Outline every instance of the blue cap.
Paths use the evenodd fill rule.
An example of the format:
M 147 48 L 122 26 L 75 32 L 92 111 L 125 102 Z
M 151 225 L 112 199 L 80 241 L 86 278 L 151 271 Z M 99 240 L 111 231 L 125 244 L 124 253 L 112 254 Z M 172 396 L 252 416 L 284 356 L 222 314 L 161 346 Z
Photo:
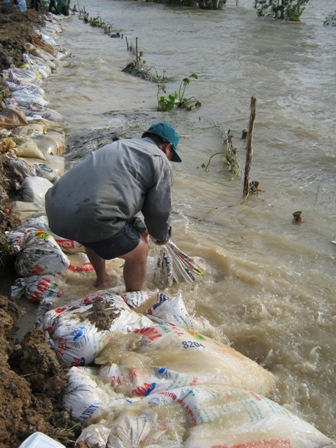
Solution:
M 172 126 L 165 122 L 163 122 L 152 125 L 146 132 L 154 134 L 160 137 L 167 142 L 172 144 L 173 154 L 171 161 L 175 162 L 182 162 L 181 158 L 177 155 L 177 147 L 179 140 L 179 135 Z

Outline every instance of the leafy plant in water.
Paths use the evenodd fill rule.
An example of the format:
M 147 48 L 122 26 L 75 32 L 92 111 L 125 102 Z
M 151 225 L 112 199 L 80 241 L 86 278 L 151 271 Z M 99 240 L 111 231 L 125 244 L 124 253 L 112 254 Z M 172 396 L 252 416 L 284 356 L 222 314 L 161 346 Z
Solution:
M 191 79 L 198 79 L 198 75 L 193 72 L 190 76 L 183 79 L 180 84 L 179 91 L 165 96 L 159 94 L 162 92 L 166 94 L 166 87 L 165 83 L 158 84 L 158 89 L 157 98 L 158 102 L 157 111 L 169 111 L 175 108 L 180 108 L 189 111 L 193 109 L 201 106 L 201 102 L 197 100 L 194 96 L 187 98 L 185 96 L 186 88 L 190 83 Z
M 125 39 L 126 40 L 127 50 L 129 52 L 134 56 L 134 60 L 127 64 L 127 65 L 122 71 L 130 74 L 137 77 L 156 83 L 163 83 L 168 81 L 164 70 L 162 75 L 159 75 L 155 67 L 153 66 L 147 66 L 146 61 L 142 59 L 144 53 L 138 49 L 138 39 L 136 37 L 135 46 L 128 42 L 127 36 Z
M 101 20 L 101 18 L 102 17 L 99 16 L 89 19 L 89 22 L 91 26 L 96 27 L 102 27 L 106 24 Z
M 324 25 L 327 25 L 336 26 L 336 10 L 335 13 L 330 13 L 326 18 L 324 22 Z
M 265 16 L 269 15 L 276 19 L 294 21 L 300 21 L 300 17 L 305 9 L 305 5 L 310 1 L 308 0 L 255 0 L 255 7 L 259 16 Z
M 214 156 L 220 155 L 224 156 L 225 164 L 229 167 L 229 171 L 233 174 L 233 177 L 236 177 L 239 173 L 239 163 L 237 159 L 237 148 L 234 147 L 232 141 L 233 135 L 229 129 L 226 134 L 226 138 L 224 140 L 222 150 L 218 152 L 211 155 L 206 165 L 202 163 L 202 166 L 207 172 Z

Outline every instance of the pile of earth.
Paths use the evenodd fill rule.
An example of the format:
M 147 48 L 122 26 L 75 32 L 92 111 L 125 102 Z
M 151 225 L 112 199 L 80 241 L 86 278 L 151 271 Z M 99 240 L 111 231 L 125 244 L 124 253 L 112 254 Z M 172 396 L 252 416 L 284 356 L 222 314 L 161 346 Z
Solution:
M 30 435 L 37 431 L 42 432 L 59 441 L 67 447 L 73 447 L 81 429 L 77 422 L 72 421 L 69 414 L 60 406 L 60 395 L 67 382 L 67 370 L 60 365 L 55 354 L 50 348 L 42 330 L 38 328 L 33 329 L 25 336 L 23 341 L 18 341 L 15 336 L 18 319 L 22 311 L 14 302 L 4 295 L 0 295 L 0 375 L 1 379 L 0 392 L 0 448 L 17 448 Z M 31 41 L 31 37 L 37 34 L 33 31 L 45 23 L 47 10 L 42 4 L 40 12 L 30 9 L 24 13 L 20 12 L 17 4 L 0 2 L 0 73 L 12 65 L 18 66 L 23 62 L 22 55 L 25 50 L 24 44 Z M 13 260 L 6 250 L 5 232 L 16 227 L 19 220 L 11 212 L 9 204 L 14 194 L 14 185 L 17 180 L 14 173 L 7 167 L 5 154 L 0 154 L 0 283 L 5 284 L 4 279 L 12 274 Z M 9 93 L 1 77 L 0 82 L 0 112 L 5 106 L 4 99 Z

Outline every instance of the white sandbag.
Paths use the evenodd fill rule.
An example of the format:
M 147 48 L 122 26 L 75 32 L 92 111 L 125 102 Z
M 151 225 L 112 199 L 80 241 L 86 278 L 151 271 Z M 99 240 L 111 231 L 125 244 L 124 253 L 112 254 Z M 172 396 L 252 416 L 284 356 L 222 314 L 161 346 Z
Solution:
M 122 297 L 125 302 L 131 307 L 134 308 L 138 307 L 150 299 L 156 299 L 156 301 L 160 300 L 161 293 L 157 292 L 143 291 L 134 291 L 136 292 L 117 293 L 118 295 Z
M 69 305 L 47 312 L 44 319 L 43 327 L 50 344 L 55 351 L 58 358 L 62 364 L 66 366 L 77 365 L 90 365 L 115 332 L 127 333 L 140 328 L 146 328 L 153 323 L 146 317 L 138 314 L 130 309 L 121 297 L 110 293 L 103 293 L 86 297 L 73 302 Z
M 52 121 L 42 117 L 42 116 L 36 113 L 36 114 L 32 112 L 27 112 L 26 118 L 29 124 L 39 124 L 44 126 L 45 132 L 46 133 L 50 131 L 51 130 L 56 130 L 61 132 L 66 128 L 66 124 L 57 122 L 58 121 Z
M 17 157 L 34 158 L 40 159 L 42 160 L 46 160 L 46 158 L 43 153 L 38 147 L 37 143 L 31 138 L 27 138 L 20 142 L 18 145 L 14 150 Z
M 29 58 L 38 64 L 46 65 L 48 67 L 52 70 L 56 70 L 56 65 L 54 61 L 56 60 L 55 57 L 40 48 L 38 49 L 36 46 L 29 42 L 26 42 L 24 45 L 27 52 L 28 52 Z
M 278 404 L 271 400 L 252 392 L 237 390 L 222 390 L 216 386 L 208 386 L 199 391 L 196 386 L 187 397 L 185 390 L 182 395 L 177 394 L 182 400 L 184 406 L 190 409 L 190 419 L 198 423 L 190 429 L 190 435 L 184 444 L 184 448 L 212 448 L 216 446 L 225 446 L 234 448 L 243 447 L 249 448 L 256 447 L 281 447 L 300 448 L 332 447 L 336 444 L 310 424 Z
M 23 53 L 23 55 L 22 56 L 26 66 L 31 69 L 33 69 L 41 75 L 42 79 L 45 79 L 51 75 L 51 68 L 47 65 L 45 61 L 41 60 L 37 61 L 39 60 L 34 56 L 26 54 L 28 53 Z
M 7 240 L 10 245 L 13 252 L 17 254 L 15 261 L 15 268 L 18 275 L 22 277 L 47 274 L 56 275 L 61 275 L 65 273 L 70 264 L 68 257 L 64 254 L 52 236 L 45 231 L 33 227 L 27 228 L 22 231 L 11 231 L 7 236 Z
M 177 407 L 173 405 L 158 406 L 152 407 L 145 406 L 141 403 L 137 403 L 130 406 L 125 413 L 124 409 L 113 422 L 111 428 L 107 443 L 106 448 L 145 447 L 156 448 L 183 448 L 183 437 L 185 432 L 187 432 L 188 426 L 181 410 Z M 136 405 L 137 409 L 133 409 Z
M 19 91 L 23 91 L 23 90 L 27 93 L 33 94 L 34 95 L 38 95 L 43 97 L 45 94 L 45 90 L 40 86 L 30 82 L 15 83 L 15 82 L 8 81 L 7 83 L 6 83 L 8 87 L 12 92 Z
M 24 179 L 22 183 L 22 193 L 24 201 L 32 202 L 41 208 L 45 208 L 45 195 L 47 192 L 53 185 L 49 180 L 42 177 L 36 176 L 29 176 Z
M 61 174 L 50 167 L 46 164 L 42 164 L 40 163 L 35 165 L 36 169 L 36 175 L 45 179 L 46 179 L 52 183 L 52 184 L 59 180 L 61 176 Z
M 79 261 L 73 262 L 70 258 L 70 265 L 68 269 L 72 272 L 75 273 L 79 273 L 90 272 L 94 271 L 94 268 L 86 254 L 87 253 L 79 252 L 77 258 L 78 259 L 79 257 Z
M 27 138 L 46 133 L 47 130 L 45 125 L 42 122 L 41 124 L 35 123 L 31 123 L 23 127 L 15 129 L 12 134 L 17 138 Z
M 17 201 L 15 201 L 11 203 L 11 209 L 16 215 L 20 220 L 21 222 L 31 218 L 39 215 L 46 212 L 45 211 L 43 207 L 43 209 L 35 204 L 31 202 Z
M 57 173 L 61 176 L 64 174 L 65 170 L 65 161 L 64 157 L 50 154 L 45 154 L 46 160 L 46 164 Z
M 134 330 L 132 337 L 138 335 L 139 339 L 128 345 L 127 356 L 121 356 L 120 347 L 125 348 L 121 344 L 123 339 L 130 338 L 130 335 L 120 335 L 119 342 L 111 339 L 95 360 L 96 364 L 105 365 L 112 361 L 117 363 L 121 373 L 116 385 L 115 390 L 128 396 L 146 396 L 155 392 L 195 384 L 205 384 L 212 383 L 252 390 L 269 396 L 275 385 L 275 379 L 273 375 L 255 362 L 235 350 L 231 347 L 188 329 L 171 325 L 164 325 L 154 324 L 150 327 Z M 133 363 L 134 374 L 131 370 L 130 358 Z
M 13 67 L 12 65 L 12 67 L 8 69 L 3 71 L 4 80 L 7 81 L 7 80 L 18 84 L 26 82 L 33 83 L 41 86 L 42 82 L 41 76 L 34 70 L 32 69 Z
M 106 448 L 108 437 L 110 432 L 110 428 L 105 426 L 102 424 L 93 424 L 83 429 L 80 435 L 76 441 L 76 446 L 79 446 L 80 443 L 87 447 L 102 448 Z
M 140 403 L 130 404 L 130 408 L 135 407 L 135 413 L 129 408 L 122 413 L 118 420 L 112 424 L 107 446 L 109 448 L 132 446 L 151 446 L 147 436 L 155 432 L 155 421 L 149 413 L 162 409 L 169 413 L 166 406 L 173 404 L 184 412 L 186 418 L 184 438 L 182 442 L 175 433 L 175 443 L 184 448 L 297 448 L 335 447 L 335 442 L 323 434 L 310 424 L 273 401 L 253 392 L 209 384 L 205 385 L 180 388 L 147 397 Z M 150 425 L 151 429 L 145 431 L 142 437 L 139 428 L 139 418 L 146 419 L 146 425 Z M 140 437 L 138 444 L 132 445 L 134 438 L 134 433 Z M 119 445 L 120 431 L 117 427 L 121 428 L 123 445 Z M 169 445 L 161 444 L 159 439 L 156 447 L 164 448 Z M 170 419 L 170 427 L 175 427 L 175 420 Z M 176 427 L 179 422 L 176 418 Z
M 54 64 L 49 66 L 53 70 L 57 69 L 58 62 L 55 56 L 49 52 L 45 51 L 44 49 L 40 47 L 38 48 L 32 44 L 29 43 L 25 44 L 30 46 L 29 47 L 28 51 L 34 56 L 41 59 L 46 62 Z M 54 54 L 56 54 L 55 51 Z
M 74 253 L 72 254 L 79 253 L 84 253 L 85 251 L 85 247 L 81 244 L 73 240 L 67 239 L 60 237 L 53 233 L 52 234 L 56 241 L 64 252 L 69 253 Z
M 51 233 L 48 224 L 48 220 L 46 215 L 40 215 L 42 216 L 30 218 L 22 222 L 16 229 L 18 231 L 23 233 L 26 228 L 33 227 L 47 231 L 45 232 Z
M 187 310 L 185 305 L 183 301 L 180 291 L 175 297 L 171 298 L 163 294 L 159 295 L 157 303 L 151 308 L 147 312 L 148 316 L 152 318 L 154 317 L 158 322 L 165 323 L 170 323 L 170 324 L 188 328 L 191 329 L 193 328 L 193 320 L 190 314 Z
M 68 374 L 68 383 L 62 395 L 62 405 L 71 415 L 76 420 L 78 420 L 85 426 L 91 423 L 100 421 L 106 414 L 111 420 L 115 408 L 122 407 L 131 402 L 127 398 L 115 393 L 113 390 L 102 382 L 96 372 L 96 368 L 90 367 L 86 367 L 74 366 L 69 369 Z M 133 398 L 132 403 L 140 400 L 137 398 Z
M 59 123 L 63 121 L 63 118 L 61 114 L 54 110 L 47 107 L 42 106 L 35 104 L 30 104 L 29 108 L 25 111 L 27 117 L 32 115 L 33 116 L 41 118 L 52 121 L 53 122 L 59 122 Z
M 15 300 L 20 298 L 24 295 L 29 301 L 39 302 L 44 299 L 60 297 L 63 294 L 58 284 L 56 277 L 49 275 L 44 275 L 40 276 L 34 276 L 19 278 L 16 279 L 14 283 L 11 287 L 11 299 Z
M 45 30 L 41 31 L 43 32 L 40 31 L 40 38 L 48 44 L 54 47 L 58 45 L 59 45 L 53 37 Z
M 7 162 L 8 165 L 12 168 L 15 173 L 18 173 L 24 177 L 32 176 L 36 176 L 37 172 L 36 170 L 36 166 L 31 166 L 31 165 L 27 163 L 27 161 L 22 158 L 18 157 L 10 157 Z
M 32 104 L 36 104 L 42 106 L 46 106 L 48 105 L 48 101 L 47 101 L 40 95 L 30 93 L 23 90 L 18 90 L 14 92 L 12 92 L 12 98 L 15 100 L 17 105 L 24 107 L 28 107 Z
M 76 419 L 84 424 L 91 419 L 94 414 L 97 420 L 104 405 L 109 401 L 110 397 L 104 390 L 103 387 L 99 387 L 94 379 L 95 377 L 93 374 L 95 368 L 84 367 L 72 367 L 68 373 L 68 384 L 62 396 L 62 406 L 71 414 L 72 418 Z
M 152 412 L 150 417 L 149 412 L 135 416 L 133 415 L 123 415 L 113 423 L 112 431 L 111 429 L 108 439 L 107 447 L 116 448 L 148 446 L 147 439 L 157 425 L 157 415 Z
M 141 399 L 123 397 L 110 391 L 105 385 L 100 383 L 96 370 L 90 369 L 72 368 L 69 372 L 69 384 L 66 391 L 63 404 L 73 417 L 86 425 L 94 420 L 95 424 L 87 427 L 78 440 L 87 441 L 87 447 L 95 448 L 97 439 L 102 447 L 110 427 L 106 448 L 119 448 L 139 446 L 161 448 L 173 447 L 194 448 L 255 448 L 259 447 L 270 448 L 320 448 L 335 447 L 334 441 L 324 435 L 310 424 L 285 408 L 264 396 L 251 391 L 216 384 L 192 385 L 154 393 Z
M 36 136 L 32 138 L 37 145 L 40 150 L 45 154 L 43 155 L 47 155 L 61 156 L 65 149 L 65 135 L 63 132 L 51 131 L 46 134 Z

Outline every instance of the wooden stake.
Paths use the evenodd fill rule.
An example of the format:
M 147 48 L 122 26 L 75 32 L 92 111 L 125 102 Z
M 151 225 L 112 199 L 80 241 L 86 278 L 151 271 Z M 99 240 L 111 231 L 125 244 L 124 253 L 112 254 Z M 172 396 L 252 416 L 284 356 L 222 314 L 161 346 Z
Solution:
M 136 67 L 138 70 L 139 66 L 139 62 L 138 47 L 138 37 L 136 37 L 136 47 L 135 51 L 136 63 Z
M 253 136 L 253 132 L 254 122 L 256 114 L 256 99 L 253 95 L 251 98 L 250 114 L 248 134 L 247 138 L 246 151 L 246 155 L 245 174 L 244 179 L 243 196 L 248 196 L 249 192 L 249 180 L 250 170 L 253 154 L 252 140 Z

